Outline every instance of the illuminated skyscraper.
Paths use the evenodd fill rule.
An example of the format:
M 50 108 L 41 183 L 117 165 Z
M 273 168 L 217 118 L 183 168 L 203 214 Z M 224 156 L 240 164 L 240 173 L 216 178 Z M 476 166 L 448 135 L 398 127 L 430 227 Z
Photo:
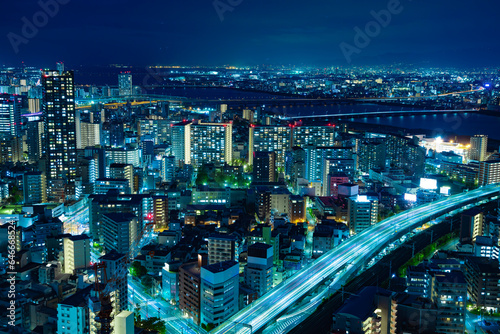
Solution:
M 0 136 L 5 137 L 16 136 L 20 136 L 21 124 L 21 115 L 22 97 L 14 95 L 6 94 L 0 94 Z
M 191 125 L 190 147 L 191 163 L 195 168 L 207 163 L 213 163 L 221 165 L 225 162 L 229 164 L 232 160 L 232 123 L 203 123 L 199 122 Z M 185 152 L 189 150 L 186 147 Z
M 45 71 L 42 76 L 43 96 L 43 109 L 45 141 L 44 149 L 47 162 L 47 171 L 46 175 L 49 180 L 63 180 L 66 184 L 75 183 L 76 165 L 76 137 L 75 114 L 74 89 L 73 72 L 64 72 L 61 74 L 57 71 Z
M 271 151 L 276 153 L 276 165 L 278 169 L 284 169 L 285 163 L 285 153 L 291 149 L 291 136 L 292 130 L 291 126 L 251 126 L 249 133 L 249 164 L 253 165 L 253 152 L 258 151 Z
M 120 73 L 118 77 L 119 87 L 119 95 L 122 96 L 131 96 L 132 94 L 132 75 L 129 73 Z
M 309 145 L 316 146 L 334 146 L 335 142 L 335 129 L 334 125 L 321 126 L 317 125 L 302 125 L 298 126 L 294 126 L 292 129 L 293 132 L 292 137 L 292 145 L 295 146 L 304 147 Z
M 482 161 L 486 160 L 487 145 L 488 141 L 488 137 L 485 135 L 476 135 L 470 138 L 470 154 L 469 159 L 472 160 Z

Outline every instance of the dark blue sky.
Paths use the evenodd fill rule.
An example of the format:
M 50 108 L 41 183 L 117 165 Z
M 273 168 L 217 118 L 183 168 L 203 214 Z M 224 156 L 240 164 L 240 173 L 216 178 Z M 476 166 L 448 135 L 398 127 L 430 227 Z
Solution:
M 374 19 L 369 12 L 386 9 L 391 0 L 354 0 L 350 1 L 324 0 L 215 0 L 233 10 L 224 12 L 222 22 L 214 6 L 214 0 L 58 0 L 67 4 L 61 5 L 58 12 L 32 36 L 22 36 L 23 17 L 32 22 L 42 9 L 35 0 L 11 0 L 0 3 L 0 64 L 15 65 L 24 60 L 28 65 L 51 66 L 55 61 L 62 60 L 71 66 L 82 65 L 102 65 L 116 63 L 142 66 L 151 64 L 250 65 L 264 64 L 349 65 L 338 46 L 343 42 L 354 46 L 355 27 L 363 28 Z M 389 24 L 373 37 L 368 45 L 358 49 L 358 53 L 352 55 L 353 65 L 382 64 L 399 61 L 441 66 L 445 65 L 488 66 L 498 65 L 500 46 L 498 35 L 500 5 L 499 1 L 443 0 L 401 0 L 401 13 L 393 15 Z M 15 35 L 24 39 L 16 52 L 10 40 Z M 46 3 L 57 0 L 40 0 Z

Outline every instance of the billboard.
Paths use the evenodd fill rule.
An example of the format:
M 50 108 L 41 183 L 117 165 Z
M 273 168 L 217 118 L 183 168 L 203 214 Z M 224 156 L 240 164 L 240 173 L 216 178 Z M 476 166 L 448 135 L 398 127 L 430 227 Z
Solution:
M 431 190 L 436 190 L 437 188 L 437 180 L 434 179 L 422 178 L 420 180 L 420 187 L 424 189 Z

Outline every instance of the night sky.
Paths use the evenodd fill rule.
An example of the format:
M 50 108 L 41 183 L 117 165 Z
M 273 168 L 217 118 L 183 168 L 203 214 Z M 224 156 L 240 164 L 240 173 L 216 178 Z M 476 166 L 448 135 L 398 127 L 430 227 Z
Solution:
M 18 65 L 23 61 L 32 66 L 50 66 L 60 59 L 70 66 L 85 65 L 126 64 L 139 66 L 157 64 L 196 65 L 242 65 L 279 64 L 345 66 L 349 65 L 339 46 L 342 42 L 354 46 L 355 26 L 365 30 L 365 25 L 375 19 L 369 12 L 385 10 L 393 0 L 355 0 L 351 1 L 325 0 L 178 0 L 60 0 L 59 11 L 44 24 L 41 6 L 35 0 L 3 0 L 0 5 L 0 65 Z M 372 38 L 367 46 L 360 48 L 351 56 L 353 65 L 387 64 L 397 62 L 405 62 L 433 66 L 498 66 L 500 43 L 498 38 L 500 5 L 499 1 L 443 0 L 400 0 L 400 13 L 391 15 L 390 23 Z M 33 24 L 34 16 L 38 18 L 40 27 L 36 33 L 26 36 L 22 34 L 23 17 Z M 17 53 L 11 42 L 12 38 L 18 38 Z M 40 0 L 45 3 L 57 0 Z M 220 8 L 218 14 L 214 2 Z

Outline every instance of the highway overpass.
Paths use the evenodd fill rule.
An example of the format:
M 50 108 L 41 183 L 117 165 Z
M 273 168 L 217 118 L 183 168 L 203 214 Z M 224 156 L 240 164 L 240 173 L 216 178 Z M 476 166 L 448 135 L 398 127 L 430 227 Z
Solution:
M 211 333 L 218 334 L 241 333 L 239 334 L 255 333 L 276 318 L 296 302 L 314 289 L 326 279 L 335 275 L 335 281 L 341 281 L 343 275 L 349 275 L 361 267 L 388 245 L 410 231 L 433 219 L 470 204 L 498 199 L 500 195 L 500 184 L 495 184 L 445 198 L 404 212 L 389 218 L 354 236 L 318 259 L 314 263 L 298 272 L 292 277 L 244 309 L 216 328 Z

